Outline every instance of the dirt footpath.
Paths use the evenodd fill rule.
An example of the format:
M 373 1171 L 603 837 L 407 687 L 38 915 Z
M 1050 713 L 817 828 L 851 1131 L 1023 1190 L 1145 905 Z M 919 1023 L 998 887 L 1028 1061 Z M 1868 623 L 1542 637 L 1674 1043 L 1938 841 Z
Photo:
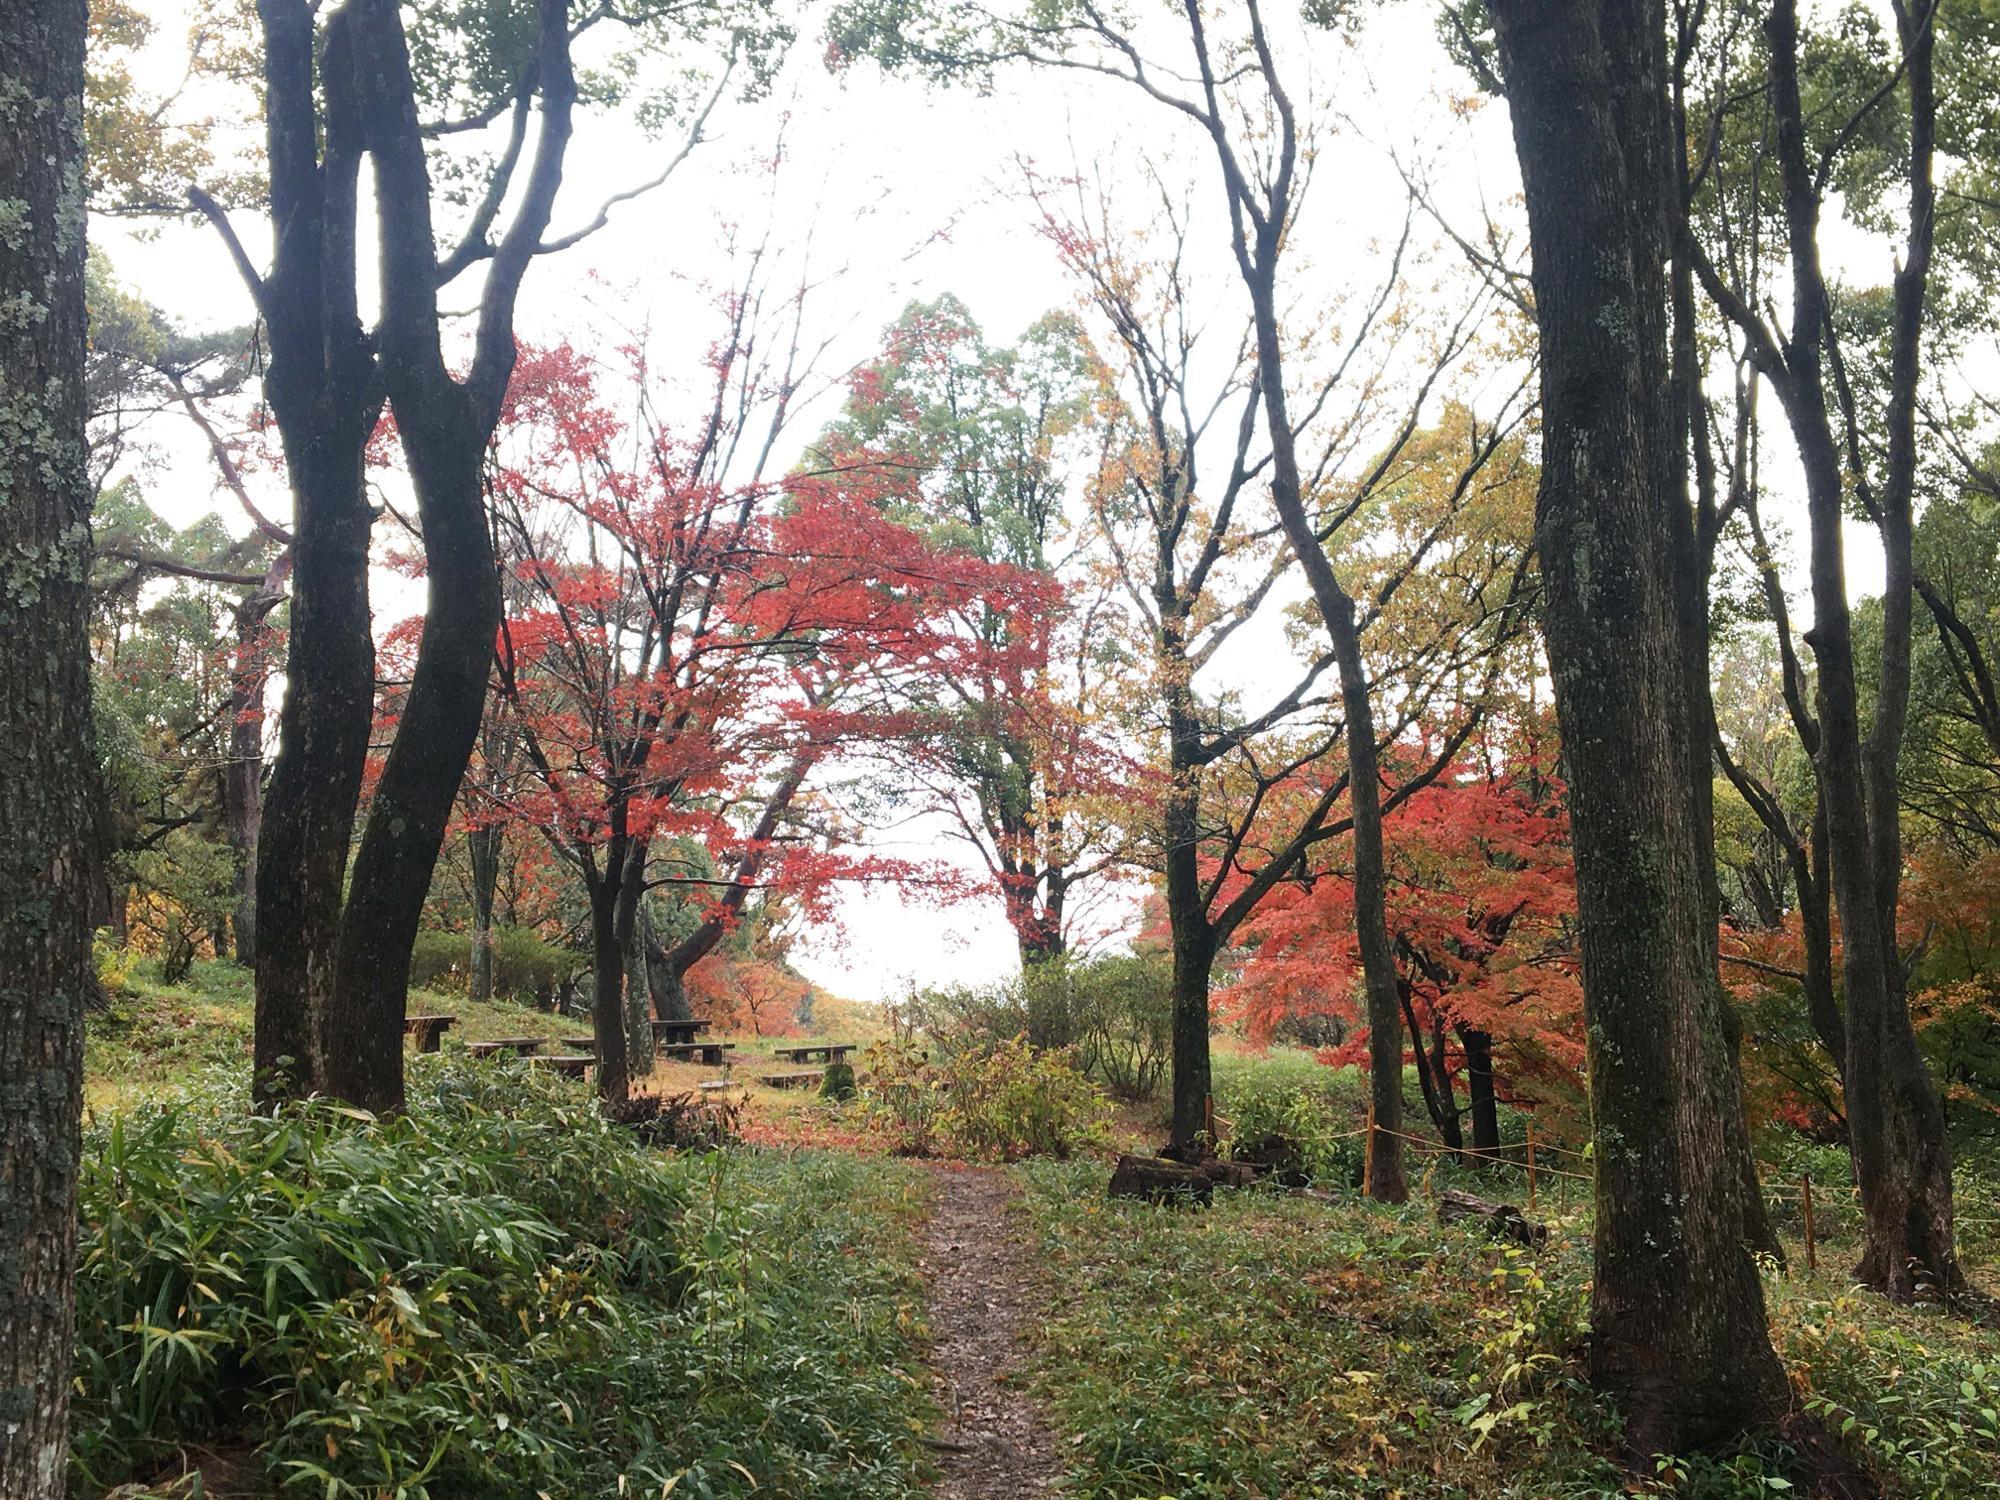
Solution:
M 937 1395 L 946 1418 L 936 1444 L 942 1477 L 934 1493 L 949 1500 L 990 1500 L 1054 1492 L 1061 1470 L 1056 1439 L 1026 1388 L 1024 1334 L 1039 1300 L 1026 1272 L 1032 1250 L 1023 1240 L 1011 1205 L 1017 1188 L 998 1168 L 933 1168 L 936 1193 L 920 1264 L 928 1287 Z

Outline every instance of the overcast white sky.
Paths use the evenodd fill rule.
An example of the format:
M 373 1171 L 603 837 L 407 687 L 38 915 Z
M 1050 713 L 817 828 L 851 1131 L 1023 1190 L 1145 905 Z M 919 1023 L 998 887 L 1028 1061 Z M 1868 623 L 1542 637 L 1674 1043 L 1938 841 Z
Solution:
M 880 330 L 909 299 L 952 292 L 969 305 L 991 339 L 1008 341 L 1048 308 L 1073 306 L 1075 294 L 1020 201 L 1021 157 L 1048 173 L 1115 170 L 1144 147 L 1199 175 L 1197 240 L 1219 258 L 1226 244 L 1208 156 L 1174 118 L 1127 87 L 1101 78 L 1010 72 L 989 95 L 939 91 L 860 68 L 836 81 L 819 66 L 817 41 L 808 34 L 771 100 L 718 108 L 708 140 L 664 188 L 619 208 L 602 234 L 532 270 L 518 320 L 524 340 L 553 339 L 615 319 L 649 326 L 655 366 L 679 354 L 697 363 L 713 332 L 702 288 L 730 277 L 723 246 L 731 224 L 747 226 L 768 213 L 768 160 L 782 120 L 788 155 L 780 183 L 780 239 L 796 243 L 810 228 L 815 265 L 847 271 L 820 311 L 826 332 L 839 331 L 831 364 L 845 368 L 872 353 Z M 1328 142 L 1315 170 L 1312 274 L 1331 289 L 1370 276 L 1373 236 L 1393 233 L 1403 220 L 1403 189 L 1379 143 L 1433 152 L 1445 211 L 1469 225 L 1488 207 L 1508 213 L 1516 175 L 1503 113 L 1495 106 L 1471 125 L 1452 118 L 1445 97 L 1467 90 L 1433 40 L 1429 5 L 1411 4 L 1381 10 L 1355 51 L 1329 41 L 1283 61 L 1299 92 L 1335 103 L 1350 119 Z M 998 976 L 1014 967 L 1014 945 L 994 903 L 938 908 L 905 902 L 890 888 L 845 896 L 838 928 L 800 944 L 798 966 L 819 984 L 855 998 L 887 998 L 909 983 Z M 198 226 L 172 226 L 148 236 L 123 223 L 98 221 L 92 231 L 126 281 L 193 330 L 247 322 L 250 307 L 214 235 Z M 653 175 L 673 145 L 648 142 L 630 123 L 594 117 L 579 130 L 557 215 L 557 230 L 588 218 L 603 198 Z M 178 525 L 219 506 L 212 475 L 198 449 L 162 427 L 163 467 L 147 481 L 152 503 Z M 377 591 L 378 629 L 421 607 L 421 599 L 385 579 Z M 157 2 L 162 79 L 187 12 Z M 253 215 L 237 222 L 255 257 L 267 253 L 267 231 Z M 892 836 L 897 853 L 934 836 L 922 826 Z M 833 409 L 795 422 L 794 439 L 806 440 Z M 1219 303 L 1235 295 L 1225 276 L 1216 278 Z M 446 303 L 469 305 L 469 289 Z

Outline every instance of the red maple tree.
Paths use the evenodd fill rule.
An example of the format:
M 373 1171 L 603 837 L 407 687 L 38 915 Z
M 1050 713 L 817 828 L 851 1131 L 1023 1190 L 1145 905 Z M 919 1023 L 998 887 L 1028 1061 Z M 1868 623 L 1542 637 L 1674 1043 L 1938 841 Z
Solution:
M 1448 771 L 1395 805 L 1384 822 L 1388 870 L 1388 915 L 1409 1061 L 1414 1063 L 1428 1112 L 1445 1146 L 1456 1152 L 1467 1146 L 1464 1118 L 1471 1116 L 1470 1147 L 1477 1152 L 1498 1147 L 1497 1103 L 1503 1097 L 1573 1106 L 1580 1102 L 1583 1053 L 1581 998 L 1573 947 L 1574 878 L 1560 784 L 1544 770 L 1547 749 L 1527 742 L 1503 760 L 1491 738 L 1481 738 Z M 1267 1039 L 1285 1018 L 1332 1016 L 1347 1028 L 1341 1042 L 1322 1051 L 1330 1063 L 1359 1062 L 1367 1056 L 1366 1017 L 1359 991 L 1360 960 L 1351 918 L 1352 888 L 1343 839 L 1326 847 L 1305 877 L 1273 890 L 1244 927 L 1247 957 L 1229 1003 L 1254 1037 Z M 1404 760 L 1425 758 L 1423 746 L 1402 747 Z
M 806 913 L 822 912 L 838 881 L 915 873 L 857 845 L 855 830 L 809 790 L 815 771 L 862 740 L 924 732 L 912 685 L 1013 670 L 1008 657 L 1033 648 L 1033 630 L 1011 630 L 1001 640 L 970 638 L 951 624 L 965 609 L 1026 615 L 1041 598 L 1014 570 L 941 545 L 890 519 L 882 497 L 850 479 L 765 473 L 791 380 L 752 361 L 751 340 L 732 306 L 729 332 L 708 354 L 712 401 L 683 427 L 661 418 L 639 357 L 621 372 L 568 344 L 522 353 L 488 484 L 510 573 L 510 602 L 498 646 L 498 693 L 517 717 L 531 778 L 509 797 L 509 815 L 533 827 L 577 871 L 589 899 L 600 1089 L 614 1098 L 627 1090 L 627 978 L 640 899 L 649 887 L 676 886 L 704 894 L 701 919 L 666 957 L 676 982 L 729 931 L 753 891 L 781 892 Z M 707 850 L 709 868 L 652 859 L 669 840 Z M 633 415 L 618 416 L 600 391 L 628 394 Z

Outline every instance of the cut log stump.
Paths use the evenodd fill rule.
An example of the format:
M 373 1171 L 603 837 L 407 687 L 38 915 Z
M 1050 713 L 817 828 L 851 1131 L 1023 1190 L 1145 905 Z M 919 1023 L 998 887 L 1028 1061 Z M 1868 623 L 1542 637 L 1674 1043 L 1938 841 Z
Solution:
M 1107 1190 L 1107 1197 L 1136 1199 L 1158 1203 L 1207 1203 L 1212 1199 L 1213 1181 L 1201 1168 L 1188 1166 L 1162 1158 L 1127 1155 L 1120 1156 Z
M 1530 1220 L 1514 1205 L 1486 1200 L 1465 1192 L 1453 1189 L 1444 1191 L 1439 1198 L 1438 1215 L 1442 1222 L 1481 1221 L 1490 1237 L 1511 1240 L 1524 1246 L 1538 1245 L 1548 1237 L 1548 1226 Z
M 1232 1160 L 1246 1164 L 1288 1188 L 1305 1187 L 1309 1181 L 1303 1150 L 1294 1140 L 1281 1134 L 1270 1133 L 1247 1140 L 1238 1139 L 1231 1154 Z

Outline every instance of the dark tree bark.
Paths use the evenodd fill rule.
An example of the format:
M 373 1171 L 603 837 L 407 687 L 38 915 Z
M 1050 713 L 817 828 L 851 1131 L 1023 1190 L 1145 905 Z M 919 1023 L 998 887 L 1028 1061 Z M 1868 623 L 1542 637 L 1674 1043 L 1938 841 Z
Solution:
M 537 96 L 543 123 L 509 228 L 496 244 L 488 239 L 519 153 L 508 152 L 465 245 L 440 258 L 430 217 L 430 188 L 400 12 L 390 0 L 346 0 L 316 33 L 317 6 L 302 0 L 261 0 L 274 254 L 269 275 L 258 276 L 214 201 L 197 190 L 193 199 L 223 232 L 269 332 L 271 357 L 265 389 L 282 438 L 295 504 L 295 576 L 286 692 L 258 862 L 256 1094 L 265 1100 L 323 1089 L 380 1112 L 402 1105 L 401 1031 L 411 945 L 448 816 L 477 730 L 500 603 L 479 470 L 514 364 L 513 311 L 525 269 L 542 244 L 568 145 L 573 94 L 565 0 L 540 0 L 537 58 L 515 90 L 517 137 Z M 419 659 L 343 900 L 358 792 L 372 724 L 374 668 L 368 601 L 369 510 L 363 455 L 385 401 L 393 401 L 418 503 L 430 593 Z M 472 369 L 463 382 L 448 374 L 441 355 L 437 290 L 455 274 L 487 259 Z M 382 307 L 373 333 L 362 330 L 356 284 L 360 160 L 373 159 Z
M 1626 1414 L 1626 1446 L 1636 1459 L 1699 1447 L 1781 1419 L 1790 1405 L 1785 1375 L 1770 1344 L 1758 1274 L 1747 1246 L 1742 1102 L 1717 983 L 1698 783 L 1707 784 L 1707 749 L 1687 667 L 1674 535 L 1687 516 L 1675 399 L 1668 386 L 1667 257 L 1675 180 L 1670 153 L 1664 11 L 1656 0 L 1501 1 L 1492 6 L 1527 200 L 1542 356 L 1544 448 L 1537 518 L 1548 647 L 1569 776 L 1597 1157 L 1592 1376 Z
M 403 1101 L 402 1044 L 410 955 L 444 833 L 480 727 L 501 607 L 500 583 L 484 501 L 481 471 L 515 361 L 513 314 L 521 282 L 549 221 L 569 139 L 573 98 L 566 0 L 541 0 L 537 77 L 543 117 L 536 155 L 515 221 L 494 255 L 482 296 L 472 371 L 460 382 L 446 368 L 440 341 L 438 251 L 430 215 L 431 191 L 402 22 L 394 0 L 350 0 L 365 61 L 357 70 L 376 178 L 384 300 L 378 332 L 380 366 L 415 489 L 427 568 L 426 626 L 398 730 L 374 794 L 340 931 L 334 994 L 318 1016 L 326 1090 L 377 1112 L 400 1109 Z
M 1777 393 L 1800 457 L 1806 485 L 1813 625 L 1805 638 L 1817 662 L 1817 744 L 1810 742 L 1828 841 L 1832 898 L 1840 919 L 1845 1007 L 1844 1100 L 1866 1231 L 1858 1279 L 1897 1300 L 1956 1293 L 1964 1284 L 1955 1254 L 1950 1148 L 1942 1102 L 1917 1042 L 1908 1007 L 1906 967 L 1895 933 L 1903 865 L 1898 767 L 1908 711 L 1915 589 L 1913 546 L 1917 384 L 1935 219 L 1934 4 L 1893 5 L 1907 109 L 1907 244 L 1893 284 L 1889 369 L 1881 418 L 1887 444 L 1878 472 L 1862 450 L 1856 392 L 1845 371 L 1818 244 L 1823 188 L 1808 147 L 1796 0 L 1775 0 L 1766 19 L 1768 86 L 1791 278 L 1791 324 L 1782 337 L 1704 262 L 1703 287 L 1744 334 L 1752 362 Z M 1885 572 L 1875 703 L 1868 728 L 1863 732 L 1845 568 L 1843 530 L 1850 492 L 1870 515 L 1883 545 Z
M 1174 764 L 1164 806 L 1165 896 L 1172 942 L 1172 1041 L 1170 1148 L 1182 1154 L 1192 1151 L 1210 1130 L 1209 1109 L 1212 1089 L 1210 983 L 1219 944 L 1200 874 L 1199 775 L 1187 752 L 1197 737 L 1193 724 L 1170 710 L 1170 753 Z
M 344 8 L 329 17 L 316 75 L 326 97 L 323 115 L 316 102 L 314 14 L 304 0 L 268 0 L 264 3 L 266 124 L 274 246 L 272 269 L 260 282 L 249 272 L 271 345 L 264 390 L 279 430 L 294 501 L 294 577 L 284 701 L 277 754 L 265 803 L 256 876 L 258 937 L 253 1092 L 261 1101 L 303 1095 L 321 1086 L 312 1018 L 330 997 L 345 875 L 373 708 L 374 655 L 369 612 L 368 548 L 372 520 L 364 486 L 364 448 L 384 399 L 357 310 L 355 221 L 362 145 L 351 16 Z
M 94 984 L 90 918 L 99 871 L 88 636 L 91 486 L 85 464 L 83 62 L 88 21 L 83 0 L 56 2 L 12 9 L 0 31 L 0 75 L 7 89 L 6 126 L 0 133 L 0 200 L 9 208 L 9 233 L 0 234 L 0 298 L 12 312 L 0 323 L 0 380 L 7 417 L 0 453 L 0 742 L 0 1018 L 0 1436 L 0 1494 L 17 1500 L 61 1500 L 66 1488 L 84 1007 Z
M 1497 1101 L 1492 1063 L 1492 1039 L 1486 1032 L 1460 1025 L 1458 1031 L 1467 1067 L 1468 1104 L 1472 1125 L 1472 1149 L 1475 1155 L 1493 1156 L 1499 1149 Z
M 476 1004 L 492 999 L 494 984 L 492 935 L 495 904 L 505 832 L 504 824 L 493 822 L 472 828 L 466 835 L 471 878 L 470 895 L 472 910 L 469 963 L 469 995 Z
M 1353 842 L 1354 924 L 1362 965 L 1370 1038 L 1370 1095 L 1376 1129 L 1369 1138 L 1371 1194 L 1380 1201 L 1403 1202 L 1408 1193 L 1402 1150 L 1402 1029 L 1398 982 L 1386 916 L 1381 780 L 1373 704 L 1360 644 L 1361 626 L 1356 604 L 1337 577 L 1313 516 L 1306 509 L 1285 381 L 1284 348 L 1277 313 L 1278 262 L 1290 226 L 1297 145 L 1294 111 L 1278 77 L 1269 41 L 1252 6 L 1253 41 L 1280 132 L 1275 173 L 1261 191 L 1252 188 L 1229 141 L 1198 3 L 1187 0 L 1185 11 L 1201 69 L 1205 108 L 1204 119 L 1228 190 L 1236 260 L 1253 309 L 1257 369 L 1271 449 L 1271 494 L 1288 544 L 1300 563 L 1331 645 L 1342 690 Z
M 1886 481 L 1872 501 L 1885 555 L 1882 644 L 1872 725 L 1862 735 L 1843 553 L 1845 494 L 1820 358 L 1821 345 L 1832 341 L 1829 304 L 1817 254 L 1818 191 L 1808 162 L 1798 78 L 1799 50 L 1794 0 L 1776 0 L 1766 26 L 1772 55 L 1770 84 L 1793 265 L 1794 325 L 1783 375 L 1774 381 L 1799 444 L 1807 475 L 1814 627 L 1806 638 L 1818 661 L 1822 735 L 1817 763 L 1831 841 L 1833 895 L 1841 921 L 1848 1049 L 1844 1083 L 1851 1147 L 1867 1228 L 1858 1279 L 1898 1300 L 1957 1291 L 1964 1283 L 1955 1256 L 1950 1148 L 1942 1105 L 1915 1037 L 1896 932 L 1902 865 L 1898 763 L 1908 705 L 1914 581 L 1912 521 L 1917 368 L 1935 208 L 1931 168 L 1935 119 L 1932 74 L 1934 4 L 1914 16 L 1900 2 L 1895 8 L 1910 102 L 1910 240 L 1894 283 Z

